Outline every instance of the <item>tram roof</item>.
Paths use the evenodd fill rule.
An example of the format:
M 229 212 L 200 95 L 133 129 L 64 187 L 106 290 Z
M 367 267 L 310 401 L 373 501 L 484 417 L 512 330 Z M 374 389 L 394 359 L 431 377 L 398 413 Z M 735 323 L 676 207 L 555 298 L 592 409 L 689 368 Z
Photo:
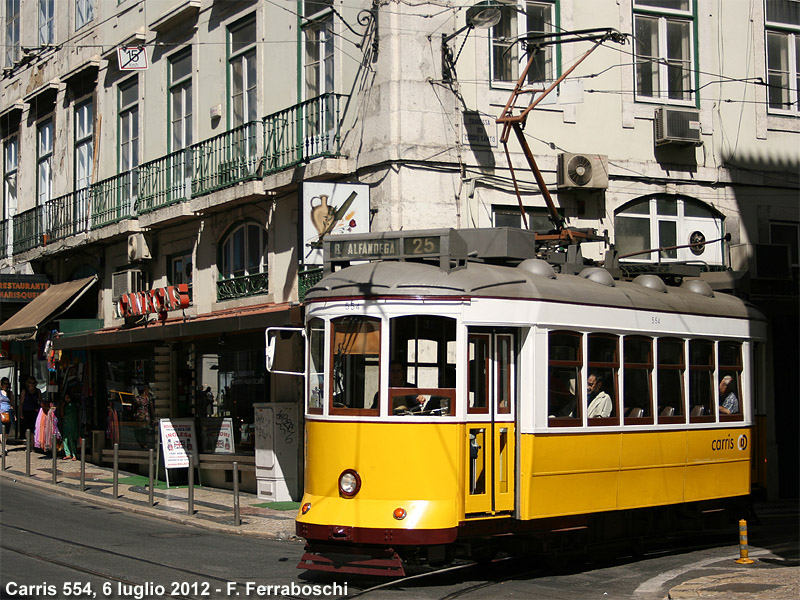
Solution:
M 598 267 L 589 267 L 577 275 L 555 274 L 545 261 L 529 259 L 515 267 L 469 262 L 466 267 L 447 272 L 434 265 L 419 262 L 377 261 L 350 266 L 325 276 L 306 293 L 306 301 L 311 302 L 342 298 L 410 297 L 477 297 L 531 300 L 631 309 L 763 320 L 764 316 L 753 306 L 736 297 L 711 290 L 702 280 L 687 280 L 680 286 L 666 286 L 656 275 L 643 275 L 631 282 L 614 280 L 608 272 Z

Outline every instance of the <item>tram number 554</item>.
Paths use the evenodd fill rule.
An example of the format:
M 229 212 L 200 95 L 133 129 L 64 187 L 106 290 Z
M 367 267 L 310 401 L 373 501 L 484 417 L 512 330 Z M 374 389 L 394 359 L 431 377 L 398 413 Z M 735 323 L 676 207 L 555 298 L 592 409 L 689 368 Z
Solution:
M 660 325 L 661 323 L 661 318 L 658 316 L 651 316 L 651 325 Z

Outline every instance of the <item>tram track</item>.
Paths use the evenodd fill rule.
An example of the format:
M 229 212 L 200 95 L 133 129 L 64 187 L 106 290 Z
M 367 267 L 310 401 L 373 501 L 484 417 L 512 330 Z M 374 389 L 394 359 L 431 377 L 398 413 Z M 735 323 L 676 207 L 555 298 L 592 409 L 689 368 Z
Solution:
M 237 587 L 244 584 L 237 582 L 233 582 L 229 579 L 215 576 L 142 558 L 125 554 L 109 549 L 74 541 L 69 539 L 40 532 L 0 522 L 0 528 L 10 529 L 26 535 L 32 535 L 53 542 L 61 543 L 69 546 L 113 556 L 151 567 L 159 567 L 174 572 L 189 576 L 196 581 L 215 581 L 221 584 L 236 583 Z M 145 585 L 147 582 L 138 582 L 109 573 L 77 565 L 61 560 L 55 559 L 52 555 L 30 551 L 7 544 L 3 540 L 0 544 L 0 548 L 37 560 L 50 564 L 54 564 L 77 572 L 128 585 L 137 586 Z M 207 600 L 208 596 L 197 596 L 172 594 L 170 593 L 159 597 L 174 599 L 187 600 Z

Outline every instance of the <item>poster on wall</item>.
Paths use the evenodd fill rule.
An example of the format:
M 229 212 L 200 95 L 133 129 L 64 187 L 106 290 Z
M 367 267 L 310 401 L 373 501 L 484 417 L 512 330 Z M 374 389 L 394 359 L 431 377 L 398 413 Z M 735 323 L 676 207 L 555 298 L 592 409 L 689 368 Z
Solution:
M 198 465 L 198 453 L 197 438 L 193 419 L 187 418 L 185 419 L 160 419 L 159 424 L 164 464 L 167 469 L 178 468 L 188 468 L 190 464 L 188 456 L 192 456 L 192 465 Z
M 200 420 L 202 447 L 203 453 L 229 453 L 231 454 L 235 452 L 232 420 L 233 419 L 229 418 L 204 418 Z
M 305 182 L 303 186 L 301 213 L 302 217 L 301 239 L 302 261 L 305 265 L 322 265 L 322 240 L 324 236 L 354 233 L 366 233 L 370 232 L 369 221 L 369 186 L 365 184 L 354 184 L 311 182 Z

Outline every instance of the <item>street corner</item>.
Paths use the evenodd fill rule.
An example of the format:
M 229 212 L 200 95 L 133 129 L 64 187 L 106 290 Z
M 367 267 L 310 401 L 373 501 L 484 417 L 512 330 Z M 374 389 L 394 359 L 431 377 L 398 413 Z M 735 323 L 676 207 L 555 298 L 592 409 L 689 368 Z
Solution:
M 800 596 L 800 567 L 795 565 L 783 567 L 765 567 L 758 563 L 753 566 L 719 574 L 704 576 L 686 581 L 672 588 L 667 595 L 668 600 L 708 599 L 745 600 L 793 600 Z

